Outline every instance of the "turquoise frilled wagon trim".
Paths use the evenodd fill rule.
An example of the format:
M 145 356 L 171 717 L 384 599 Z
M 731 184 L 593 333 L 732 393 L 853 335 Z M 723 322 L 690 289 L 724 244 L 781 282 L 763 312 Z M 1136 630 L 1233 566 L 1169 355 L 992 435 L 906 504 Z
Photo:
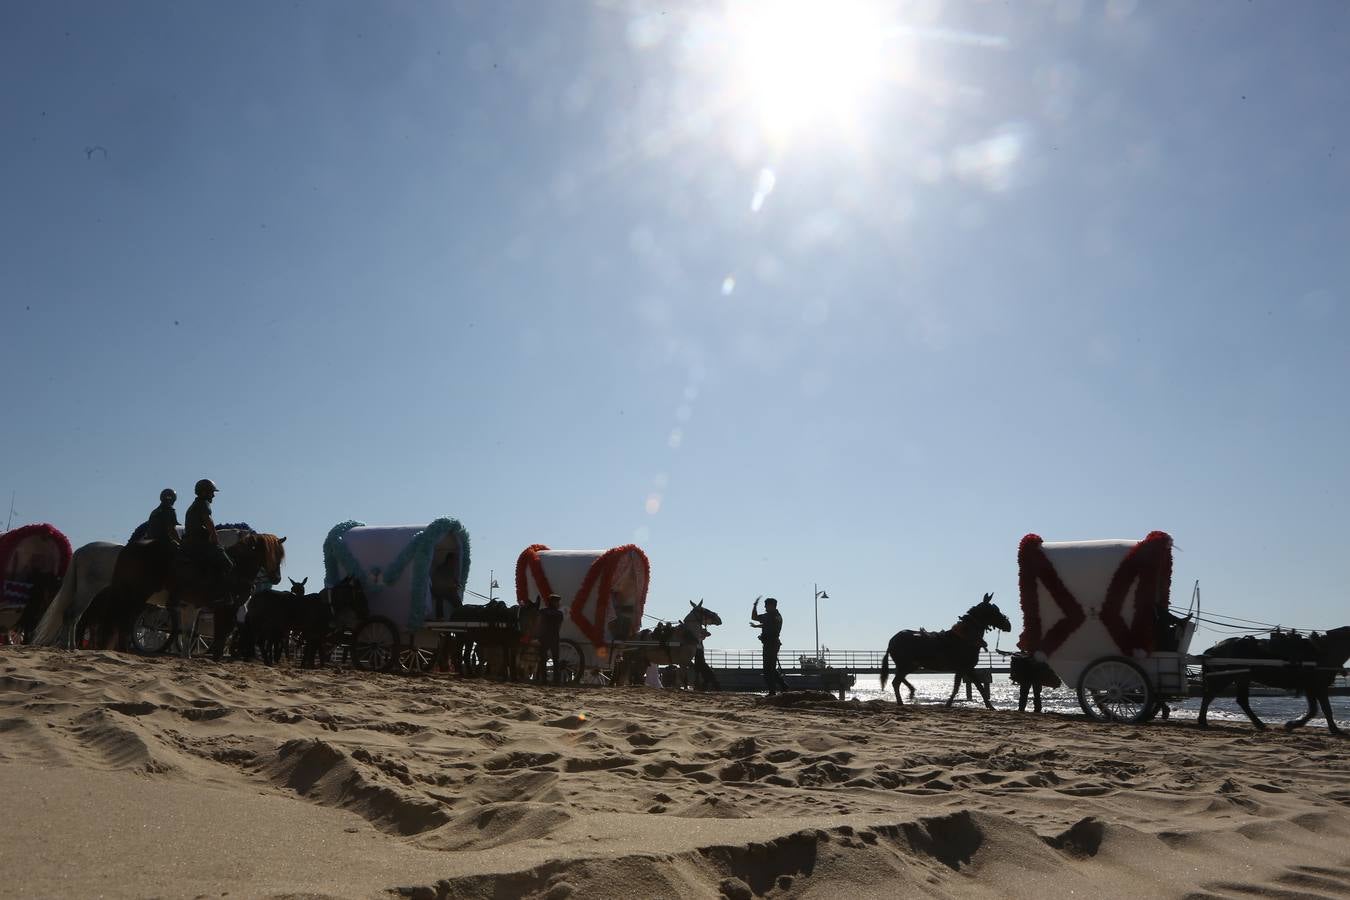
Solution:
M 387 585 L 396 583 L 411 562 L 412 567 L 411 608 L 407 627 L 414 631 L 421 628 L 425 620 L 425 602 L 431 558 L 437 544 L 447 535 L 454 535 L 459 543 L 459 582 L 461 591 L 467 582 L 470 566 L 470 541 L 468 532 L 457 519 L 445 517 L 434 520 L 412 538 L 392 561 L 377 569 L 378 581 L 371 577 L 346 547 L 343 537 L 353 528 L 364 527 L 363 523 L 351 520 L 340 523 L 330 530 L 323 546 L 326 585 L 331 587 L 341 579 L 343 572 L 356 577 L 370 594 L 377 592 Z

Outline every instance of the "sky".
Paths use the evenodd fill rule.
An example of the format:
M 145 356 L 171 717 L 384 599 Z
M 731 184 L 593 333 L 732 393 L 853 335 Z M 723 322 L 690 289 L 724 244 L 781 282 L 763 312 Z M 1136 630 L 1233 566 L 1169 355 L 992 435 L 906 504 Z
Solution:
M 4 389 L 0 493 L 13 496 L 13 525 L 48 520 L 75 543 L 125 539 L 171 485 L 183 512 L 198 477 L 219 484 L 214 517 L 288 536 L 286 576 L 322 577 L 321 540 L 338 521 L 411 525 L 453 515 L 473 536 L 469 588 L 486 593 L 492 572 L 509 596 L 517 554 L 533 542 L 570 550 L 640 543 L 653 563 L 648 613 L 678 618 L 699 597 L 724 617 L 713 647 L 754 647 L 747 614 L 757 594 L 779 598 L 788 649 L 813 645 L 812 592 L 820 587 L 820 641 L 832 648 L 880 649 L 899 628 L 943 628 L 990 590 L 1018 630 L 1016 545 L 1030 531 L 1052 541 L 1174 535 L 1174 602 L 1185 604 L 1197 579 L 1209 611 L 1320 629 L 1346 623 L 1350 494 L 1350 125 L 1343 94 L 1350 71 L 1350 7 L 1340 2 L 1158 4 L 1056 0 L 1022 3 L 560 2 L 119 4 L 14 1 L 0 4 L 0 363 Z

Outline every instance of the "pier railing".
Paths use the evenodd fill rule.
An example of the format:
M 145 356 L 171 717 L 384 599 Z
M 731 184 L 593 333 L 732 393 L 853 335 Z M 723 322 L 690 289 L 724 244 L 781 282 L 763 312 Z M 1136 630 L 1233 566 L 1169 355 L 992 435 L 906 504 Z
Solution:
M 813 650 L 784 650 L 779 653 L 779 667 L 785 671 L 798 671 L 811 666 L 813 659 L 827 667 L 852 672 L 869 673 L 880 673 L 884 651 L 878 650 L 831 650 L 821 652 L 818 657 Z M 760 669 L 762 664 L 762 652 L 757 649 L 706 649 L 705 654 L 708 664 L 715 668 L 731 668 Z M 995 672 L 1006 672 L 1008 665 L 1006 657 L 991 651 L 985 651 L 981 656 L 978 668 L 991 669 Z

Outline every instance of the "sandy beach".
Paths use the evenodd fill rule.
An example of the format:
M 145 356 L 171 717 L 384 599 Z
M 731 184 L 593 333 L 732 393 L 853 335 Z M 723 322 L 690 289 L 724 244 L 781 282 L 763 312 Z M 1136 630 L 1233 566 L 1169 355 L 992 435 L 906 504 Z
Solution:
M 1317 729 L 1291 734 L 1226 724 L 1202 732 L 1191 723 L 1101 727 L 1076 716 L 831 701 L 790 694 L 775 705 L 751 695 L 705 695 L 639 688 L 548 689 L 437 677 L 417 678 L 9 647 L 0 654 L 0 789 L 9 813 L 0 820 L 0 895 L 111 897 L 793 897 L 930 896 L 1311 897 L 1350 896 L 1350 744 Z

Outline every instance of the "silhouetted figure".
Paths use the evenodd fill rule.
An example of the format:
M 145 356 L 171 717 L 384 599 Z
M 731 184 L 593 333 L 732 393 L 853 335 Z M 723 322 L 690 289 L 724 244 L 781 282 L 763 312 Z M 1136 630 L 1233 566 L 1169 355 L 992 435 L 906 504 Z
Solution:
M 175 546 L 181 542 L 177 529 L 179 524 L 174 506 L 177 494 L 169 487 L 160 492 L 160 503 L 150 514 L 147 521 L 147 539 Z
M 234 567 L 230 559 L 221 547 L 212 516 L 211 504 L 218 490 L 210 479 L 200 479 L 195 486 L 195 498 L 185 514 L 182 544 L 183 551 L 201 571 L 214 576 L 222 575 Z
M 752 608 L 751 618 L 753 627 L 760 629 L 759 639 L 762 644 L 762 669 L 769 696 L 789 689 L 778 668 L 778 657 L 781 646 L 780 636 L 783 623 L 782 617 L 777 608 L 776 598 L 765 598 L 765 613 L 759 613 L 758 608 L 760 598 L 757 597 Z
M 539 660 L 535 681 L 540 684 L 545 683 L 548 659 L 553 659 L 553 682 L 556 686 L 561 683 L 561 672 L 559 660 L 560 648 L 560 633 L 564 615 L 560 607 L 561 597 L 556 594 L 550 594 L 545 607 L 539 611 L 539 615 L 536 634 L 539 644 Z

